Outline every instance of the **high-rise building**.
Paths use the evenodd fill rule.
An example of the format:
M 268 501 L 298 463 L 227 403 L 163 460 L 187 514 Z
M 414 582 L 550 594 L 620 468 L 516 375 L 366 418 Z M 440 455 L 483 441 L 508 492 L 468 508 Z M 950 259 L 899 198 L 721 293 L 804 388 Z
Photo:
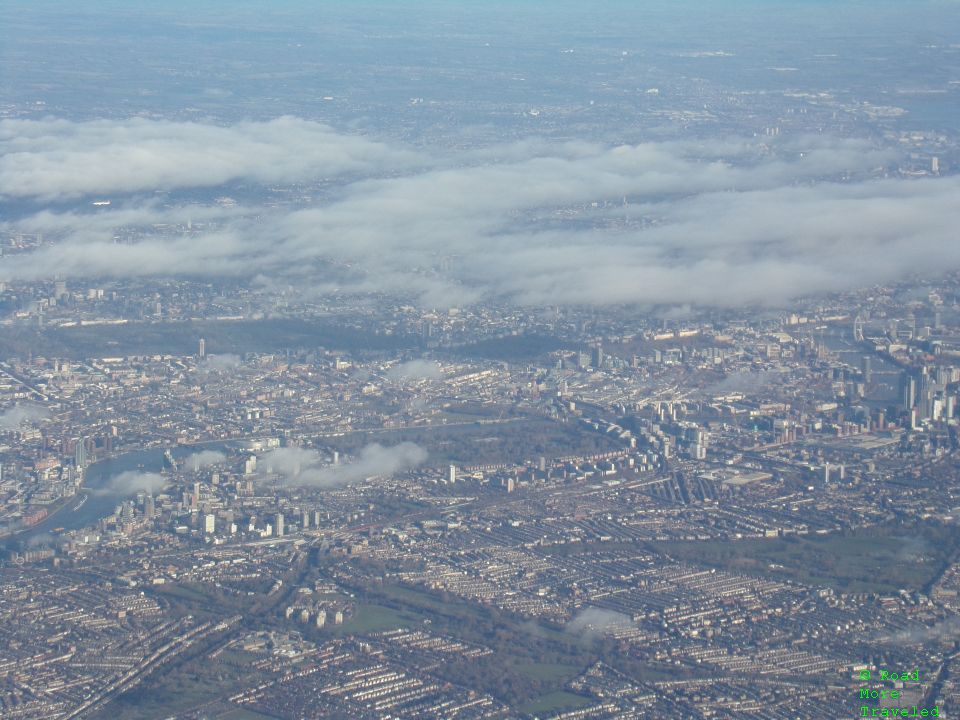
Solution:
M 75 453 L 75 466 L 81 470 L 85 469 L 87 461 L 86 450 L 86 438 L 82 437 L 76 440 Z
M 308 529 L 310 526 L 310 515 L 307 510 L 303 510 L 301 517 L 301 529 Z
M 205 359 L 205 339 L 200 337 L 199 342 L 198 354 L 200 359 Z
M 599 368 L 603 367 L 605 357 L 603 351 L 602 344 L 598 343 L 593 349 L 591 363 L 594 368 Z
M 916 381 L 909 372 L 904 372 L 901 378 L 900 391 L 901 389 L 901 403 L 906 410 L 910 410 L 916 405 Z
M 862 356 L 862 372 L 864 383 L 869 384 L 872 382 L 872 367 L 871 358 L 868 356 Z
M 148 494 L 145 498 L 144 503 L 144 517 L 148 520 L 154 519 L 155 511 L 155 502 L 153 496 Z
M 214 514 L 209 513 L 204 516 L 204 533 L 209 535 L 215 533 L 216 518 Z
M 922 367 L 917 388 L 916 404 L 920 407 L 920 418 L 926 420 L 933 418 L 933 408 L 935 396 L 935 387 L 934 378 L 931 376 L 927 367 Z
M 282 512 L 277 512 L 275 519 L 275 533 L 277 537 L 282 537 L 284 534 L 284 517 Z
M 456 481 L 456 475 L 457 473 L 455 465 L 451 464 L 448 471 L 448 480 L 450 484 L 454 484 Z

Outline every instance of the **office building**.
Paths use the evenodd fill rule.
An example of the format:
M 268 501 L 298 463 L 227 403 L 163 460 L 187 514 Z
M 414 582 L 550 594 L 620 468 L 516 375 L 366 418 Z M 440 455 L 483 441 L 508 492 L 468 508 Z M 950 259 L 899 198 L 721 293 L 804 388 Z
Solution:
M 86 438 L 80 437 L 82 438 L 77 439 L 75 449 L 75 465 L 77 469 L 81 470 L 85 469 L 87 463 L 86 446 Z

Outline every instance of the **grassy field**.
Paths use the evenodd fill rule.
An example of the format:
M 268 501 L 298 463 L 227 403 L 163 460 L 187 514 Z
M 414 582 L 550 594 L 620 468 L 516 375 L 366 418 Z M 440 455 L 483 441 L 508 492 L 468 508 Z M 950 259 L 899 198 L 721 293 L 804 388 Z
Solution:
M 192 662 L 181 671 L 176 671 L 154 678 L 149 678 L 146 683 L 123 694 L 102 708 L 94 717 L 103 720 L 161 720 L 179 712 L 185 711 L 229 694 L 257 679 L 234 668 L 220 668 L 216 663 L 205 666 L 204 663 Z
M 229 649 L 212 659 L 209 653 L 216 644 L 206 646 L 202 643 L 179 655 L 169 664 L 158 667 L 138 684 L 118 696 L 101 708 L 92 717 L 102 720 L 162 720 L 177 714 L 229 696 L 241 689 L 261 682 L 266 676 L 250 664 L 256 656 L 238 649 Z M 263 717 L 259 715 L 236 716 L 253 720 Z M 238 707 L 238 712 L 247 710 Z
M 392 445 L 405 441 L 416 443 L 428 451 L 431 463 L 448 463 L 465 464 L 503 462 L 522 462 L 541 455 L 549 458 L 576 453 L 589 454 L 611 451 L 623 446 L 609 436 L 584 429 L 576 425 L 569 426 L 536 417 L 512 417 L 505 415 L 499 423 L 473 423 L 415 428 L 401 428 L 373 433 L 357 432 L 325 438 L 324 442 L 343 453 L 355 453 L 370 442 Z
M 217 716 L 216 720 L 277 720 L 276 718 L 242 708 L 238 708 L 221 715 Z
M 334 635 L 338 637 L 351 634 L 360 634 L 407 627 L 414 627 L 422 624 L 422 619 L 411 613 L 403 611 L 399 611 L 376 604 L 362 604 L 357 607 L 355 615 L 347 622 L 341 626 L 334 628 Z
M 518 671 L 533 679 L 553 683 L 569 681 L 580 674 L 581 670 L 578 666 L 554 663 L 520 663 L 515 667 Z
M 321 347 L 346 351 L 373 351 L 412 347 L 419 342 L 418 338 L 381 335 L 347 325 L 344 319 L 314 320 L 275 318 L 270 320 L 139 322 L 122 325 L 103 325 L 44 329 L 3 328 L 0 332 L 0 343 L 20 355 L 32 349 L 34 353 L 49 356 L 80 358 L 148 354 L 192 354 L 196 352 L 198 339 L 204 337 L 208 354 L 260 352 L 274 352 L 286 349 Z
M 722 542 L 651 542 L 648 546 L 675 559 L 703 566 L 833 588 L 841 591 L 891 593 L 901 589 L 921 590 L 934 580 L 957 544 L 956 538 L 941 537 L 942 532 L 934 528 L 919 527 L 890 530 L 880 528 L 859 530 L 851 533 L 816 536 L 742 540 Z
M 475 357 L 512 362 L 525 362 L 560 349 L 571 349 L 575 347 L 569 343 L 554 337 L 535 335 L 520 335 L 484 340 L 459 347 L 453 350 L 452 354 L 468 357 Z
M 521 706 L 518 711 L 534 716 L 543 716 L 561 711 L 572 710 L 588 705 L 592 702 L 585 697 L 564 691 L 555 691 L 541 696 Z

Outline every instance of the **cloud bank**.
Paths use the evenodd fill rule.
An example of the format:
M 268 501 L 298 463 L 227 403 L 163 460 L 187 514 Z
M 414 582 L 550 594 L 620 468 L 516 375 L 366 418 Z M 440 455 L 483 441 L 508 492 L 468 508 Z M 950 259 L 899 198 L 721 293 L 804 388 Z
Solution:
M 103 120 L 75 123 L 62 120 L 0 120 L 0 196 L 54 200 L 92 195 L 196 187 L 214 187 L 242 179 L 262 183 L 294 182 L 352 174 L 368 174 L 409 165 L 416 158 L 411 153 L 355 136 L 341 136 L 325 125 L 291 117 L 283 117 L 267 122 L 247 122 L 227 127 L 204 124 L 133 119 L 123 122 Z
M 438 363 L 431 361 L 420 359 L 410 360 L 390 368 L 386 374 L 388 378 L 395 381 L 408 380 L 426 380 L 435 381 L 443 378 L 442 370 Z
M 783 374 L 777 371 L 769 371 L 765 370 L 757 371 L 738 371 L 730 372 L 720 381 L 706 388 L 704 393 L 716 396 L 740 392 L 745 393 L 760 392 L 771 385 L 775 385 L 783 380 Z
M 140 492 L 147 492 L 153 494 L 160 492 L 168 483 L 167 478 L 158 473 L 131 471 L 126 471 L 111 478 L 107 488 L 111 493 L 126 495 L 130 495 Z
M 338 487 L 379 476 L 387 476 L 411 469 L 423 463 L 427 458 L 427 452 L 414 443 L 404 442 L 388 448 L 376 443 L 365 446 L 354 462 L 340 465 L 330 465 L 325 457 L 315 450 L 296 448 L 279 448 L 266 453 L 257 464 L 263 473 L 280 475 L 286 483 L 296 486 L 329 487 Z
M 64 277 L 208 276 L 257 277 L 260 283 L 299 287 L 303 293 L 386 291 L 435 308 L 493 299 L 529 304 L 777 305 L 796 297 L 895 280 L 909 273 L 940 273 L 960 266 L 960 247 L 953 234 L 960 221 L 960 177 L 902 179 L 895 176 L 898 154 L 858 140 L 819 137 L 653 143 L 614 147 L 585 142 L 551 143 L 535 140 L 445 156 L 388 147 L 292 118 L 226 127 L 141 121 L 89 123 L 6 121 L 0 143 L 0 192 L 38 199 L 108 193 L 112 190 L 217 184 L 241 177 L 261 184 L 340 175 L 336 196 L 306 207 L 169 207 L 129 200 L 104 211 L 44 212 L 0 225 L 9 232 L 41 232 L 57 244 L 0 259 L 0 280 Z M 202 232 L 145 233 L 130 241 L 117 241 L 117 228 L 181 224 L 194 212 L 205 218 Z M 152 147 L 169 143 L 190 156 L 186 172 L 143 168 Z M 74 152 L 81 153 L 83 164 L 112 166 L 110 177 L 73 172 Z
M 565 631 L 578 636 L 590 636 L 625 630 L 635 627 L 635 624 L 629 616 L 615 611 L 592 607 L 586 607 L 565 625 Z
M 0 430 L 16 430 L 24 424 L 32 424 L 50 417 L 50 413 L 44 408 L 40 406 L 28 404 L 18 404 L 0 413 Z
M 205 357 L 198 365 L 198 369 L 202 372 L 222 372 L 236 368 L 242 364 L 242 360 L 238 355 L 229 353 L 212 355 Z
M 960 618 L 950 617 L 925 628 L 913 628 L 901 631 L 888 636 L 881 637 L 879 641 L 888 644 L 905 645 L 914 645 L 933 642 L 949 643 L 960 639 Z
M 226 461 L 226 456 L 223 452 L 208 450 L 204 450 L 193 454 L 184 459 L 183 463 L 183 467 L 194 472 L 198 471 L 203 468 Z

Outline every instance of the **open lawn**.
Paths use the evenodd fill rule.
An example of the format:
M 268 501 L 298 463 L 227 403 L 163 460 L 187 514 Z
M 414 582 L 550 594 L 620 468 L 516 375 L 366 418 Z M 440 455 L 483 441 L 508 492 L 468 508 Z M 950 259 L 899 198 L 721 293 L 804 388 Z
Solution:
M 518 671 L 533 679 L 544 681 L 550 683 L 563 683 L 568 681 L 579 675 L 582 669 L 577 666 L 571 665 L 552 663 L 520 663 L 515 667 Z
M 541 696 L 519 707 L 520 712 L 539 717 L 566 710 L 572 710 L 589 705 L 591 701 L 585 697 L 564 691 L 556 691 Z
M 249 710 L 243 708 L 239 708 L 218 716 L 217 716 L 216 720 L 276 720 L 276 718 Z
M 922 590 L 938 576 L 946 560 L 956 548 L 958 541 L 940 528 L 922 526 L 914 528 L 870 528 L 822 536 L 793 536 L 781 538 L 701 542 L 651 542 L 650 547 L 675 559 L 703 566 L 832 588 L 847 592 L 893 593 L 900 589 Z
M 341 636 L 352 634 L 360 634 L 421 625 L 423 620 L 410 612 L 399 611 L 376 604 L 362 604 L 357 607 L 355 615 L 347 622 L 334 629 L 334 635 Z

